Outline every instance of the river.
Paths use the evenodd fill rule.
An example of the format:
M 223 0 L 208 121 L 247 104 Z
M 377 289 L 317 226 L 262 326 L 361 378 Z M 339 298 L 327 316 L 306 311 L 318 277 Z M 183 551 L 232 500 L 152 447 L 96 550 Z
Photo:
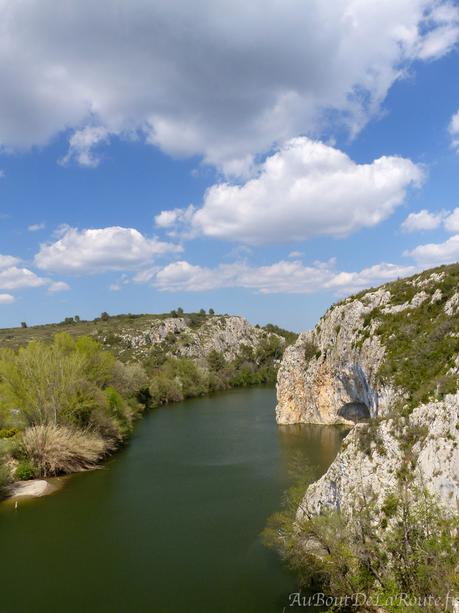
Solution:
M 1 613 L 281 613 L 295 584 L 295 580 L 282 565 L 275 553 L 264 548 L 259 537 L 269 515 L 279 509 L 282 493 L 290 484 L 289 465 L 300 458 L 312 466 L 316 477 L 323 473 L 335 457 L 344 433 L 341 428 L 328 426 L 277 426 L 274 419 L 275 391 L 268 387 L 222 393 L 208 398 L 194 399 L 152 411 L 139 422 L 131 442 L 101 469 L 72 476 L 61 490 L 50 496 L 27 502 L 20 502 L 17 510 L 9 503 L 0 504 L 0 609 Z

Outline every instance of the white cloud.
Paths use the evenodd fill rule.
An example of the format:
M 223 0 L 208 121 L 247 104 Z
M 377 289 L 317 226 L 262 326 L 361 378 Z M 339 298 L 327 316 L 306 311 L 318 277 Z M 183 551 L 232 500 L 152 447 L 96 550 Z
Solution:
M 51 293 L 56 293 L 70 290 L 70 286 L 65 282 L 59 281 L 55 282 L 51 282 L 48 288 L 48 292 Z
M 297 241 L 320 235 L 343 237 L 361 228 L 374 226 L 391 215 L 395 208 L 403 202 L 408 186 L 418 186 L 423 178 L 423 170 L 408 159 L 397 157 L 382 157 L 369 164 L 357 164 L 341 151 L 325 144 L 301 137 L 289 141 L 277 152 L 267 158 L 260 168 L 258 176 L 242 185 L 223 183 L 212 186 L 206 193 L 202 207 L 192 214 L 191 227 L 195 233 L 211 237 L 255 244 L 277 242 Z M 174 210 L 169 218 L 169 212 L 163 212 L 159 217 L 171 221 L 179 216 Z
M 432 230 L 438 228 L 443 222 L 448 212 L 443 211 L 432 213 L 425 209 L 420 211 L 415 213 L 410 213 L 401 225 L 402 230 L 408 233 L 424 230 Z
M 0 255 L 0 270 L 13 266 L 14 266 L 20 262 L 20 259 L 16 257 L 8 255 Z
M 6 268 L 0 269 L 0 289 L 5 290 L 13 290 L 17 289 L 39 287 L 47 284 L 48 280 L 40 277 L 30 270 L 26 268 L 20 268 L 16 266 L 12 266 Z
M 456 207 L 444 220 L 444 226 L 447 231 L 453 233 L 459 233 L 459 207 Z
M 10 304 L 14 302 L 15 301 L 15 297 L 13 295 L 9 294 L 0 294 L 0 304 Z
M 291 251 L 288 255 L 289 258 L 301 258 L 304 254 L 303 252 L 299 251 Z
M 404 255 L 412 257 L 420 266 L 429 267 L 444 264 L 453 263 L 459 260 L 459 234 L 457 234 L 452 236 L 444 242 L 440 243 L 431 243 L 418 246 L 412 250 L 406 251 Z
M 203 155 L 205 160 L 238 174 L 247 172 L 254 153 L 267 151 L 273 144 L 300 134 L 319 135 L 323 125 L 329 126 L 330 111 L 355 132 L 377 111 L 392 84 L 406 73 L 406 67 L 416 59 L 432 60 L 448 52 L 458 39 L 456 8 L 447 0 L 387 0 L 378 3 L 365 0 L 284 0 L 252 0 L 249 11 L 245 2 L 221 0 L 178 0 L 174 2 L 135 0 L 125 4 L 112 0 L 82 0 L 56 8 L 55 0 L 30 0 L 26 2 L 2 2 L 0 57 L 0 145 L 10 150 L 45 144 L 60 131 L 74 129 L 66 158 L 91 166 L 99 160 L 91 151 L 92 144 L 100 144 L 111 134 L 143 133 L 148 141 L 175 155 Z
M 172 210 L 164 210 L 154 217 L 155 225 L 159 228 L 168 230 L 168 236 L 175 236 L 179 234 L 184 234 L 179 232 L 180 227 L 190 226 L 196 209 L 192 204 L 185 208 L 176 208 Z
M 443 210 L 435 212 L 431 212 L 425 209 L 415 213 L 410 213 L 401 225 L 402 230 L 406 232 L 414 232 L 422 230 L 431 230 L 439 228 L 441 225 L 447 232 L 454 233 L 459 233 L 459 206 L 452 211 Z
M 459 153 L 459 109 L 453 116 L 450 122 L 449 126 L 449 130 L 452 140 L 452 147 L 456 149 Z
M 88 229 L 80 230 L 73 228 L 64 227 L 59 239 L 52 243 L 42 244 L 39 251 L 35 257 L 35 264 L 42 270 L 77 274 L 84 273 L 96 273 L 128 269 L 132 269 L 149 263 L 157 255 L 168 253 L 176 253 L 182 250 L 179 246 L 152 238 L 147 238 L 134 228 L 114 227 L 96 229 Z
M 311 266 L 305 266 L 301 261 L 280 261 L 267 266 L 250 266 L 244 263 L 221 264 L 214 268 L 193 265 L 185 261 L 171 263 L 159 271 L 154 278 L 153 285 L 163 291 L 176 292 L 183 291 L 198 292 L 230 287 L 252 289 L 262 293 L 280 293 L 305 294 L 331 290 L 340 295 L 414 273 L 416 269 L 412 266 L 400 266 L 382 263 L 365 269 L 359 272 L 336 272 L 334 259 L 327 262 L 316 262 Z
M 45 223 L 35 223 L 37 224 L 32 224 L 27 227 L 29 228 L 27 228 L 29 232 L 34 232 L 39 231 L 45 229 L 46 226 Z
M 101 126 L 87 126 L 84 128 L 76 131 L 69 139 L 69 149 L 66 155 L 59 162 L 64 165 L 68 164 L 71 160 L 75 160 L 81 166 L 96 168 L 99 164 L 101 159 L 94 153 L 94 148 L 98 145 L 107 143 L 109 139 L 109 133 L 107 129 Z

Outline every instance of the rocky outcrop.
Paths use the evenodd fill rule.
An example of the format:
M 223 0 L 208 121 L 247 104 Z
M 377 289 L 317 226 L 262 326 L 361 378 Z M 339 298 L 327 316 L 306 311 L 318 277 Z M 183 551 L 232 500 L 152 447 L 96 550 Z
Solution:
M 329 309 L 313 330 L 300 335 L 296 343 L 286 350 L 278 374 L 276 420 L 281 424 L 306 423 L 329 424 L 350 422 L 346 413 L 346 405 L 358 404 L 366 406 L 371 417 L 386 415 L 394 400 L 404 396 L 404 389 L 398 388 L 390 381 L 383 381 L 378 374 L 386 358 L 387 341 L 378 332 L 385 318 L 406 316 L 406 320 L 428 306 L 449 317 L 457 314 L 459 303 L 459 293 L 452 289 L 445 272 L 427 272 L 402 282 L 389 283 L 376 290 L 370 290 L 336 304 Z M 447 322 L 442 322 L 443 328 L 448 328 Z
M 412 470 L 415 485 L 426 488 L 439 499 L 446 510 L 451 514 L 459 513 L 459 394 L 447 395 L 444 400 L 419 406 L 401 426 L 392 419 L 383 420 L 373 434 L 369 449 L 362 448 L 361 431 L 366 425 L 357 425 L 344 440 L 342 450 L 323 477 L 310 485 L 297 512 L 297 519 L 308 518 L 328 510 L 342 511 L 346 515 L 351 515 L 357 496 L 364 494 L 374 496 L 375 509 L 380 510 L 388 494 L 396 492 L 398 487 L 397 474 L 403 462 L 404 449 L 401 442 L 410 430 L 419 434 L 409 454 L 414 463 Z
M 360 335 L 366 315 L 374 309 L 389 304 L 390 293 L 381 289 L 365 294 L 362 298 L 345 301 L 331 308 L 312 331 L 300 335 L 296 343 L 286 350 L 278 375 L 276 418 L 279 424 L 306 423 L 330 424 L 348 421 L 338 413 L 345 404 L 358 402 L 367 406 L 372 417 L 381 413 L 394 394 L 392 389 L 378 389 L 376 375 L 384 355 L 384 348 L 376 335 L 370 335 L 362 340 Z
M 161 319 L 152 319 L 142 330 L 125 328 L 119 331 L 115 338 L 111 340 L 111 348 L 121 357 L 126 353 L 135 358 L 141 360 L 149 355 L 153 347 L 160 348 L 167 355 L 173 355 L 198 360 L 205 360 L 212 351 L 216 351 L 222 354 L 226 360 L 233 360 L 244 345 L 249 347 L 256 351 L 263 341 L 272 336 L 276 337 L 281 344 L 285 344 L 285 338 L 264 330 L 249 323 L 245 318 L 237 316 L 213 316 L 206 318 L 197 325 L 191 320 L 185 317 L 172 317 Z M 110 345 L 109 339 L 102 339 L 105 345 Z

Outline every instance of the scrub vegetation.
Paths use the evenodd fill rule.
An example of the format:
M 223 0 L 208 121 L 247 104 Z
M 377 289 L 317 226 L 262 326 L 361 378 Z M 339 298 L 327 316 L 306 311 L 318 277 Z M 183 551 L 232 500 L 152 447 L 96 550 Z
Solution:
M 0 368 L 0 490 L 10 481 L 52 476 L 84 470 L 94 466 L 123 443 L 132 431 L 135 420 L 144 409 L 239 386 L 275 383 L 278 365 L 286 345 L 279 334 L 293 341 L 297 336 L 274 326 L 269 326 L 256 347 L 241 344 L 235 357 L 227 360 L 222 352 L 212 351 L 204 358 L 194 359 L 173 355 L 186 343 L 186 335 L 169 334 L 162 342 L 152 343 L 142 354 L 142 359 L 135 360 L 130 352 L 118 351 L 117 334 L 122 329 L 143 331 L 153 320 L 164 316 L 126 315 L 115 317 L 103 313 L 95 322 L 83 322 L 77 317 L 68 318 L 61 324 L 19 328 L 12 331 L 1 331 Z M 209 318 L 222 317 L 202 311 L 185 315 L 180 307 L 166 317 L 184 317 L 190 329 L 197 329 Z M 78 334 L 82 331 L 90 332 L 91 336 Z
M 265 544 L 278 550 L 285 561 L 297 575 L 302 590 L 306 593 L 323 592 L 331 605 L 328 611 L 386 611 L 392 613 L 452 610 L 452 598 L 458 589 L 457 567 L 459 563 L 458 541 L 459 519 L 446 516 L 438 501 L 424 489 L 417 489 L 407 480 L 401 480 L 398 489 L 387 496 L 382 508 L 382 517 L 370 494 L 357 494 L 352 514 L 345 515 L 335 510 L 310 518 L 297 519 L 296 514 L 305 492 L 303 478 L 285 496 L 283 509 L 271 517 L 263 534 Z M 360 599 L 360 607 L 350 599 L 357 594 L 365 598 L 365 603 Z M 381 517 L 379 524 L 375 523 L 375 517 Z

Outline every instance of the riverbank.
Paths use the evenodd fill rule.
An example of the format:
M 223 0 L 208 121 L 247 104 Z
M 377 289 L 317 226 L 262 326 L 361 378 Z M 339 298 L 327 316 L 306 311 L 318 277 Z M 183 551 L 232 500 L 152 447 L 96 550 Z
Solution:
M 52 494 L 61 489 L 64 485 L 65 481 L 65 477 L 56 477 L 48 480 L 40 479 L 36 479 L 25 481 L 16 481 L 5 488 L 5 497 L 2 502 L 12 501 L 15 502 L 26 499 L 34 498 L 38 498 Z

